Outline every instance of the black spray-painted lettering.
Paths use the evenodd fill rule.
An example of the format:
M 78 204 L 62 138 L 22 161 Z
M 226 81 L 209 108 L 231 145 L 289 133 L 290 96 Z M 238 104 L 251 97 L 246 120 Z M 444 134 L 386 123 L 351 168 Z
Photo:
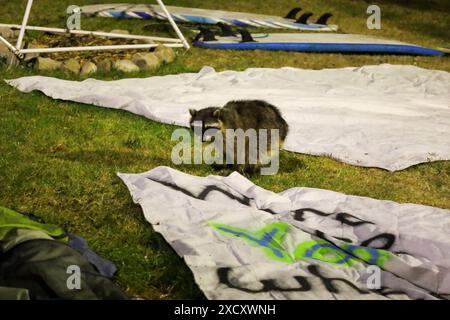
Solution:
M 206 187 L 197 196 L 192 193 L 184 188 L 178 186 L 167 182 L 157 181 L 156 181 L 149 178 L 147 179 L 157 182 L 174 190 L 179 191 L 190 197 L 202 200 L 205 200 L 209 193 L 215 191 L 219 192 L 223 194 L 232 200 L 235 200 L 244 205 L 249 206 L 250 203 L 248 198 L 245 197 L 239 198 L 234 195 L 228 191 L 222 189 L 214 185 L 211 185 Z
M 319 268 L 317 265 L 309 265 L 307 268 L 310 273 L 318 277 L 322 280 L 322 282 L 326 288 L 330 293 L 338 293 L 340 292 L 338 288 L 332 283 L 335 281 L 339 281 L 344 283 L 358 292 L 358 293 L 363 294 L 369 294 L 370 292 L 366 290 L 363 290 L 359 288 L 349 281 L 345 279 L 341 278 L 328 278 L 324 276 L 320 273 Z
M 218 268 L 217 273 L 220 283 L 224 284 L 231 288 L 239 290 L 250 293 L 259 293 L 272 291 L 295 292 L 302 292 L 311 290 L 311 286 L 305 277 L 299 276 L 292 277 L 300 284 L 300 288 L 283 288 L 279 287 L 275 284 L 275 280 L 271 279 L 264 279 L 259 281 L 263 284 L 263 288 L 258 290 L 250 289 L 243 287 L 235 285 L 230 281 L 229 276 L 230 271 L 231 273 L 231 268 L 225 267 L 223 268 Z
M 395 235 L 388 233 L 382 233 L 364 241 L 361 244 L 361 246 L 374 248 L 375 249 L 381 249 L 386 250 L 390 249 L 393 245 L 396 239 Z M 375 241 L 380 241 L 380 240 L 385 243 L 384 244 L 378 247 L 371 246 L 371 243 Z

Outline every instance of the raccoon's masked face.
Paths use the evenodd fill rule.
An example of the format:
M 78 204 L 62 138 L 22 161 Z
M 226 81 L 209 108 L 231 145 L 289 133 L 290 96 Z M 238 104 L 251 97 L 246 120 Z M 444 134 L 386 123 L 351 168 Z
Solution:
M 216 132 L 222 130 L 218 118 L 218 112 L 219 108 L 215 107 L 209 107 L 204 109 L 198 110 L 190 109 L 189 111 L 191 115 L 190 124 L 191 129 L 196 133 L 201 132 L 202 142 L 211 142 L 213 137 Z M 195 130 L 195 125 L 201 125 L 201 131 L 199 129 Z

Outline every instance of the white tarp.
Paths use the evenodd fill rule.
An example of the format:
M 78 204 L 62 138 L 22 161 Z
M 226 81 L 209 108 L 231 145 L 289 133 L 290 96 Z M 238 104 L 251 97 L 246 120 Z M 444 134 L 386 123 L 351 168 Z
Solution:
M 52 98 L 74 101 L 106 107 L 126 110 L 160 122 L 187 126 L 189 118 L 188 108 L 201 108 L 211 106 L 221 106 L 232 99 L 264 99 L 278 107 L 291 127 L 285 146 L 286 150 L 315 155 L 327 155 L 344 162 L 360 166 L 384 168 L 391 171 L 400 170 L 419 163 L 450 159 L 450 73 L 407 66 L 383 64 L 384 65 L 337 69 L 309 70 L 291 68 L 271 69 L 248 69 L 242 72 L 229 71 L 217 72 L 207 66 L 197 73 L 161 76 L 142 79 L 126 79 L 115 81 L 104 81 L 89 79 L 79 82 L 39 76 L 27 77 L 7 81 L 11 85 L 25 92 L 39 90 Z
M 278 194 L 260 188 L 236 172 L 227 177 L 214 176 L 202 177 L 192 176 L 167 167 L 159 167 L 142 174 L 117 174 L 127 186 L 135 202 L 141 205 L 146 219 L 163 236 L 190 267 L 197 283 L 209 299 L 450 299 L 450 211 L 421 205 L 398 203 L 348 195 L 326 190 L 307 188 L 293 188 Z M 367 268 L 372 265 L 380 267 L 379 283 L 372 277 L 377 271 Z

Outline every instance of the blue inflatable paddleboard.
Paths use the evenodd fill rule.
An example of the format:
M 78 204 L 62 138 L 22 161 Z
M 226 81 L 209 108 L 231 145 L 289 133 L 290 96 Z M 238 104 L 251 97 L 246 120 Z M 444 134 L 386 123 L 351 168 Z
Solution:
M 405 43 L 397 41 L 363 35 L 349 34 L 328 34 L 306 33 L 294 33 L 250 34 L 244 30 L 240 30 L 246 34 L 234 36 L 216 36 L 206 39 L 198 36 L 194 43 L 195 47 L 214 49 L 253 50 L 266 50 L 325 53 L 350 53 L 373 54 L 394 54 L 417 55 L 442 56 L 446 54 L 439 50 L 423 47 L 418 45 Z

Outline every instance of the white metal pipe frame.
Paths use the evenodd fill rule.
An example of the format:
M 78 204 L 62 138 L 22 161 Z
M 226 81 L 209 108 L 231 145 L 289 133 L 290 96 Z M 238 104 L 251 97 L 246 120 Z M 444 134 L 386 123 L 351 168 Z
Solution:
M 190 46 L 162 1 L 163 0 L 155 0 L 163 11 L 172 27 L 177 35 L 179 39 L 173 38 L 157 37 L 149 36 L 122 34 L 106 32 L 96 31 L 76 30 L 57 28 L 34 26 L 27 26 L 33 3 L 33 0 L 28 0 L 27 4 L 21 25 L 13 24 L 0 24 L 0 27 L 5 27 L 20 30 L 16 45 L 13 45 L 4 38 L 0 36 L 0 42 L 3 42 L 17 57 L 21 59 L 28 53 L 43 53 L 62 52 L 77 51 L 112 50 L 146 49 L 158 46 L 158 44 L 140 44 L 118 45 L 90 46 L 59 47 L 51 48 L 38 48 L 22 49 L 23 41 L 26 30 L 30 30 L 47 32 L 99 36 L 114 38 L 141 40 L 146 40 L 159 41 L 163 45 L 169 47 L 183 47 L 190 50 Z

